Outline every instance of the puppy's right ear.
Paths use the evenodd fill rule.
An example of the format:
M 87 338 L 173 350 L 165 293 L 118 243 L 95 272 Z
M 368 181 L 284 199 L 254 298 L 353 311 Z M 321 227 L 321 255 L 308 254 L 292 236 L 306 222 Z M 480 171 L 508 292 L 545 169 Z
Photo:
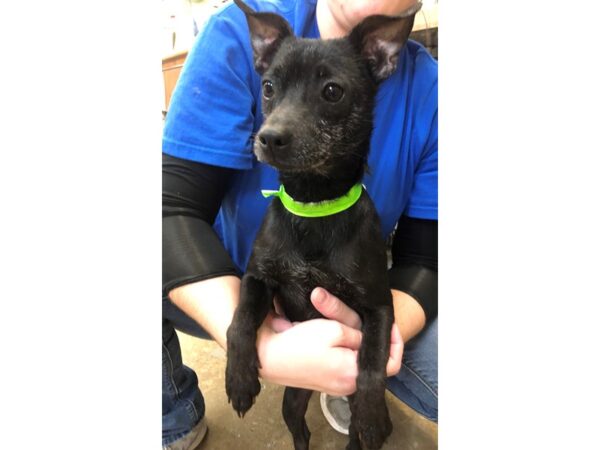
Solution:
M 254 11 L 240 0 L 234 0 L 235 4 L 245 13 L 250 31 L 252 48 L 253 48 L 254 66 L 258 73 L 262 75 L 269 67 L 275 54 L 283 40 L 288 37 L 293 37 L 293 32 L 287 21 L 277 14 L 271 13 L 259 13 Z

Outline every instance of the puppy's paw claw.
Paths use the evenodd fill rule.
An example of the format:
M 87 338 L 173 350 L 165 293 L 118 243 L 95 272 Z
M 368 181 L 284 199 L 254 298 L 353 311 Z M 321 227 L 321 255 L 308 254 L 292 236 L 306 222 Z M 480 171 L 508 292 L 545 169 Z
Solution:
M 359 441 L 363 449 L 368 450 L 377 450 L 381 448 L 392 431 L 393 427 L 389 415 L 384 396 L 377 393 L 377 392 L 366 392 L 357 393 L 355 400 L 356 404 L 355 411 L 353 411 L 352 421 L 358 434 Z
M 233 408 L 237 413 L 240 418 L 244 417 L 245 413 L 251 408 L 255 401 L 257 395 L 260 393 L 261 387 L 256 369 L 252 370 L 247 368 L 244 370 L 237 370 L 233 367 L 228 367 L 226 374 L 226 391 L 228 398 L 228 402 L 231 403 Z
M 239 418 L 243 418 L 246 413 L 253 405 L 257 396 L 260 391 L 260 384 L 257 378 L 254 383 L 249 387 L 243 387 L 239 385 L 231 386 L 227 389 L 229 400 L 233 408 L 237 413 Z
M 357 442 L 352 441 L 348 443 L 345 450 L 362 450 L 360 444 Z
M 386 410 L 385 415 L 379 414 L 372 415 L 368 417 L 362 417 L 357 420 L 356 426 L 360 442 L 363 448 L 367 450 L 377 450 L 381 448 L 392 431 L 392 425 Z

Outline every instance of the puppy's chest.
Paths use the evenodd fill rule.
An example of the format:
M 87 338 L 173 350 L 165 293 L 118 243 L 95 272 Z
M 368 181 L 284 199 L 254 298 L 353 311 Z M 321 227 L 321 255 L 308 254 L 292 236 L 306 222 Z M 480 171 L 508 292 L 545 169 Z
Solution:
M 317 246 L 307 245 L 297 242 L 291 243 L 288 237 L 284 246 L 279 246 L 274 242 L 274 247 L 257 258 L 255 262 L 258 270 L 276 286 L 280 303 L 290 320 L 299 321 L 320 317 L 319 313 L 314 309 L 310 300 L 310 294 L 315 287 L 323 287 L 348 303 L 352 303 L 364 290 L 358 279 L 359 263 L 347 249 L 336 248 L 329 243 L 323 241 Z
M 310 294 L 315 287 L 323 287 L 332 293 L 348 302 L 355 298 L 359 290 L 354 282 L 353 284 L 344 271 L 329 262 L 307 260 L 297 253 L 290 252 L 279 259 L 265 261 L 265 268 L 277 286 L 277 293 L 280 304 L 285 312 L 287 317 L 294 321 L 301 321 L 313 318 L 320 317 L 310 301 Z
M 338 278 L 344 278 L 343 274 L 335 268 L 329 258 L 317 260 L 306 256 L 295 250 L 288 250 L 284 253 L 270 258 L 263 258 L 261 264 L 263 273 L 267 273 L 279 286 L 288 285 L 316 285 L 331 284 Z

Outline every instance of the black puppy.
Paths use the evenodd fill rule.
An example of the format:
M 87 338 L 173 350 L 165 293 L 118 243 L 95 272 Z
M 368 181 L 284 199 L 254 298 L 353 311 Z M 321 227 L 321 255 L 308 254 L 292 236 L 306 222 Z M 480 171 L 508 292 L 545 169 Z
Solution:
M 317 286 L 323 287 L 341 299 L 359 314 L 362 320 L 363 339 L 358 355 L 357 391 L 349 398 L 352 415 L 349 449 L 379 449 L 393 429 L 385 401 L 386 366 L 389 354 L 393 309 L 387 274 L 387 259 L 378 216 L 371 200 L 360 184 L 365 170 L 372 127 L 372 113 L 377 85 L 395 70 L 399 52 L 409 36 L 418 7 L 408 17 L 371 16 L 355 27 L 347 38 L 330 40 L 296 39 L 287 21 L 274 13 L 257 13 L 239 0 L 234 1 L 246 14 L 250 31 L 255 68 L 262 77 L 262 103 L 265 120 L 257 136 L 254 149 L 258 160 L 277 168 L 286 193 L 272 201 L 256 240 L 241 286 L 240 302 L 227 333 L 226 392 L 235 409 L 241 417 L 249 410 L 260 390 L 258 375 L 259 363 L 256 347 L 256 332 L 270 310 L 276 294 L 289 321 L 301 321 L 322 317 L 311 304 L 310 293 Z M 312 390 L 286 387 L 282 414 L 293 437 L 296 450 L 308 449 L 309 433 L 304 417 Z M 336 208 L 342 211 L 328 215 L 317 210 Z

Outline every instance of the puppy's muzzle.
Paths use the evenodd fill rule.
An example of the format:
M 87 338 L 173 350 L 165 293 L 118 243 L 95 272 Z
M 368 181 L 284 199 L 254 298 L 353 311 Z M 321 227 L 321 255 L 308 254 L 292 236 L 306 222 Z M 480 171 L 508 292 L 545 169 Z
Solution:
M 285 152 L 290 149 L 292 138 L 292 134 L 283 129 L 271 127 L 261 130 L 257 136 L 258 150 L 268 159 L 276 159 L 281 158 L 283 152 Z

